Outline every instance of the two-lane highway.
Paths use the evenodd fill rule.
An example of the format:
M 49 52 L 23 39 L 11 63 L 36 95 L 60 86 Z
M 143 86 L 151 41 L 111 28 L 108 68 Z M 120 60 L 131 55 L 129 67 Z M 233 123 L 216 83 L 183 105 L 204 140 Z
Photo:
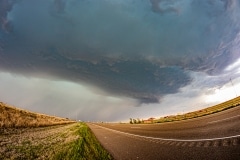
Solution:
M 176 122 L 157 124 L 117 124 L 112 123 L 108 124 L 104 123 L 98 124 L 88 124 L 96 136 L 105 148 L 112 154 L 115 159 L 236 159 L 240 160 L 240 106 L 219 113 L 190 120 Z

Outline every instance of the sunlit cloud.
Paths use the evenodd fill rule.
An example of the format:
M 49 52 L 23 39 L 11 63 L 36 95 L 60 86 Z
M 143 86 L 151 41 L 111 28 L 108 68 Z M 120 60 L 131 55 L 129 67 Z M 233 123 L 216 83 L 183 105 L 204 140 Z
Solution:
M 218 103 L 226 101 L 236 97 L 238 95 L 236 91 L 238 89 L 239 89 L 240 85 L 239 84 L 233 87 L 234 86 L 225 86 L 220 89 L 216 89 L 213 94 L 206 97 L 205 99 L 206 103 Z
M 240 71 L 240 59 L 237 60 L 237 61 L 230 65 L 224 70 L 227 71 L 232 71 L 233 70 L 237 72 L 238 74 Z

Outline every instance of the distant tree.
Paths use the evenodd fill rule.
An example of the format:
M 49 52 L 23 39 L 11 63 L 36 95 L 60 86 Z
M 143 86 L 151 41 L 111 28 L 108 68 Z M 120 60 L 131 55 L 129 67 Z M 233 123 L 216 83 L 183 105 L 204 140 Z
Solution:
M 137 122 L 137 120 L 135 119 L 133 119 L 133 123 L 136 124 Z
M 141 121 L 138 117 L 137 119 L 137 123 L 140 124 L 141 122 Z
M 130 124 L 133 124 L 133 120 L 134 119 L 130 118 Z

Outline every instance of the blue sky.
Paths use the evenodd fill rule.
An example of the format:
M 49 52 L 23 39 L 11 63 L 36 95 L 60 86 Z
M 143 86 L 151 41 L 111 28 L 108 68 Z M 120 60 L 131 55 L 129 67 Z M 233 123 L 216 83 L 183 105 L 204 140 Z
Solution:
M 239 16 L 240 3 L 236 0 L 181 0 L 177 1 L 157 0 L 43 0 L 0 0 L 0 14 L 1 18 L 0 39 L 0 100 L 22 108 L 44 113 L 85 120 L 124 121 L 131 117 L 138 118 L 159 117 L 163 115 L 181 113 L 196 110 L 235 97 L 239 89 L 240 27 Z

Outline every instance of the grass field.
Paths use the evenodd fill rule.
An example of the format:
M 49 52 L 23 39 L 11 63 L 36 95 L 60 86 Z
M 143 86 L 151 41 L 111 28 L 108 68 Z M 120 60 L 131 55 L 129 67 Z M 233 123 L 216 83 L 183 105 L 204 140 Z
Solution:
M 98 141 L 95 136 L 85 123 L 81 123 L 76 126 L 75 127 L 75 134 L 81 136 L 81 137 L 71 143 L 67 146 L 65 146 L 63 150 L 57 153 L 54 157 L 54 159 L 59 160 L 73 159 L 74 160 L 98 160 L 96 159 L 103 160 L 108 160 L 112 159 L 111 155 L 104 149 L 103 149 L 101 145 Z
M 94 135 L 85 123 L 73 123 L 69 124 L 45 127 L 29 128 L 20 128 L 15 130 L 10 128 L 7 128 L 4 133 L 0 133 L 0 160 L 17 159 L 39 159 L 46 160 L 44 159 L 53 160 L 94 160 L 99 159 L 108 160 L 112 159 L 111 155 L 101 146 Z
M 78 123 L 76 121 L 72 121 L 68 119 L 31 112 L 13 107 L 6 104 L 0 102 L 0 160 L 17 159 L 39 159 L 46 160 L 44 159 L 61 160 L 91 160 L 102 159 L 107 160 L 112 159 L 111 155 L 101 146 L 94 135 L 84 122 Z
M 158 123 L 169 122 L 185 120 L 195 118 L 204 116 L 219 112 L 235 107 L 240 105 L 240 96 L 238 97 L 237 97 L 228 101 L 212 106 L 204 109 L 179 115 L 174 115 L 170 116 L 162 117 L 160 119 L 156 119 L 152 122 L 154 123 Z
M 10 128 L 31 127 L 35 127 L 46 126 L 62 124 L 72 123 L 75 122 L 68 119 L 52 116 L 42 114 L 31 112 L 25 110 L 19 109 L 15 107 L 0 102 L 0 127 L 3 128 Z

